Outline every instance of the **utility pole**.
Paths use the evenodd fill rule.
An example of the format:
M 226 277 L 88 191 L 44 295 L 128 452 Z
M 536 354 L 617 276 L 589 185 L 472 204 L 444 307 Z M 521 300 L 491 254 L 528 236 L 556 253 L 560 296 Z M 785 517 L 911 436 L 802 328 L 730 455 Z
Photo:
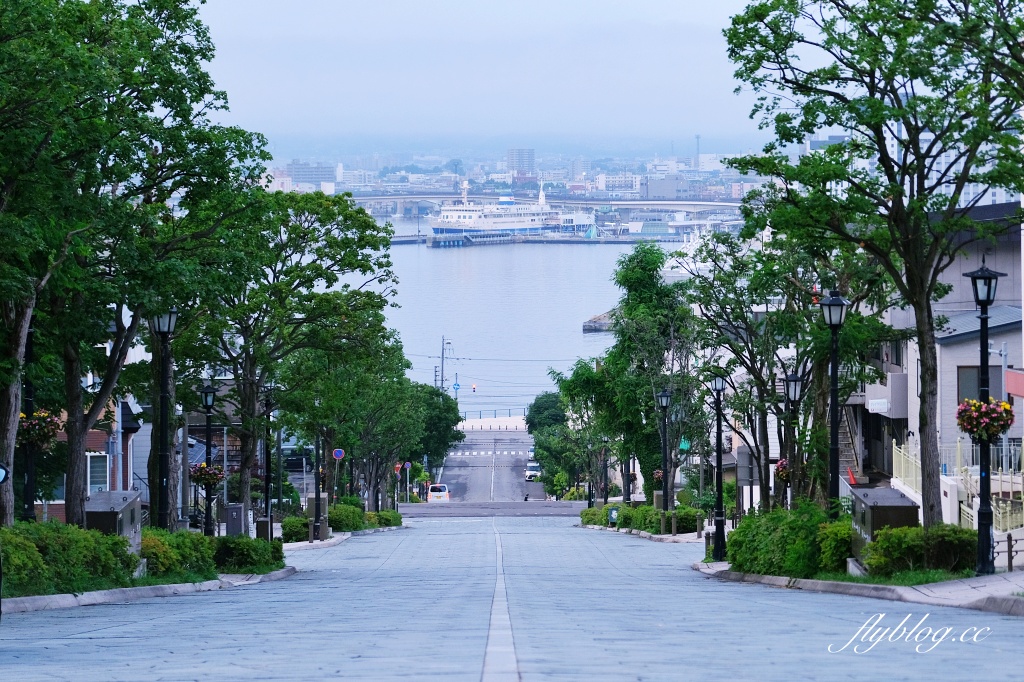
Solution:
M 442 340 L 441 362 L 440 369 L 440 377 L 441 383 L 440 387 L 443 392 L 447 393 L 447 389 L 444 365 L 446 353 L 448 353 L 451 345 L 451 341 L 446 340 L 443 335 Z

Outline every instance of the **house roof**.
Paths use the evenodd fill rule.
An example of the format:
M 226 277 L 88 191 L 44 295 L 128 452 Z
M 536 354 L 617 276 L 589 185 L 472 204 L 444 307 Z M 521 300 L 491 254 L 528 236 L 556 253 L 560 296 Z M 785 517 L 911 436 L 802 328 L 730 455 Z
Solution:
M 980 322 L 978 309 L 948 314 L 946 322 L 941 329 L 936 329 L 936 344 L 941 345 L 962 343 L 980 335 Z M 989 310 L 989 332 L 1002 332 L 1020 329 L 1022 321 L 1022 309 L 1018 306 L 991 306 Z

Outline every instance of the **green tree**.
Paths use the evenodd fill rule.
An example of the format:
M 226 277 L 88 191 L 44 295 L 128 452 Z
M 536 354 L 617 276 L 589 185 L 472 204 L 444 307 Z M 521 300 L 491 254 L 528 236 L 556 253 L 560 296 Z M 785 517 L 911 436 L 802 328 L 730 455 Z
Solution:
M 921 361 L 920 438 L 921 442 L 923 515 L 926 526 L 941 521 L 937 435 L 937 361 L 932 303 L 946 292 L 940 277 L 966 245 L 1006 231 L 1007 225 L 972 222 L 967 212 L 984 200 L 988 187 L 1024 191 L 1023 156 L 1019 140 L 1021 96 L 1007 81 L 992 52 L 965 53 L 965 43 L 955 41 L 960 30 L 974 32 L 977 44 L 996 44 L 1009 22 L 991 11 L 984 21 L 955 29 L 932 16 L 943 3 L 878 0 L 872 2 L 763 0 L 751 3 L 733 19 L 725 34 L 738 79 L 761 95 L 753 113 L 777 138 L 761 156 L 742 158 L 734 166 L 778 180 L 748 202 L 748 212 L 759 229 L 767 225 L 791 235 L 804 235 L 800 243 L 854 244 L 876 259 L 912 311 Z M 779 152 L 781 145 L 800 143 L 818 131 L 841 128 L 849 137 L 794 162 Z
M 208 113 L 226 106 L 223 92 L 216 91 L 204 68 L 214 49 L 194 6 L 167 0 L 74 2 L 13 0 L 0 7 L 0 226 L 14 247 L 0 254 L 0 277 L 6 291 L 0 326 L 0 460 L 8 462 L 16 428 L 25 337 L 35 310 L 43 303 L 62 343 L 68 413 L 68 521 L 81 523 L 85 490 L 84 434 L 108 407 L 128 350 L 139 329 L 140 311 L 166 309 L 171 292 L 189 267 L 178 262 L 196 236 L 210 238 L 218 219 L 209 197 L 236 188 L 241 178 L 259 175 L 262 139 L 239 130 L 211 125 Z M 0 486 L 0 522 L 11 523 L 11 483 Z M 180 199 L 179 214 L 202 206 L 206 213 L 179 222 L 167 202 Z M 96 342 L 111 342 L 111 353 L 104 363 L 90 350 Z M 95 370 L 100 381 L 82 391 L 81 380 L 86 370 Z
M 247 231 L 247 257 L 259 267 L 259 276 L 239 292 L 223 292 L 220 302 L 221 314 L 196 321 L 195 334 L 218 340 L 220 364 L 230 369 L 234 379 L 225 401 L 234 408 L 241 451 L 241 484 L 244 502 L 250 490 L 250 470 L 256 462 L 257 443 L 266 428 L 262 405 L 263 395 L 279 371 L 281 362 L 302 350 L 323 350 L 328 356 L 343 357 L 354 345 L 372 343 L 383 334 L 383 309 L 392 277 L 387 253 L 391 228 L 378 226 L 366 212 L 341 195 L 275 193 L 265 197 L 266 209 L 262 219 Z M 367 286 L 353 285 L 342 277 L 361 277 L 385 290 L 383 294 Z
M 541 429 L 566 423 L 566 415 L 561 403 L 561 396 L 556 392 L 543 392 L 536 397 L 527 408 L 525 419 L 527 430 L 531 435 Z

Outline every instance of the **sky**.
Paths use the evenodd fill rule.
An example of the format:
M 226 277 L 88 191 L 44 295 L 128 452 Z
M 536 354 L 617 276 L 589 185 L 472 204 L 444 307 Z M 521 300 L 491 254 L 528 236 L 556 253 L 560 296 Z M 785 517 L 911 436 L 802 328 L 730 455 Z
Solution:
M 692 155 L 698 133 L 702 151 L 736 152 L 760 145 L 766 137 L 748 116 L 755 97 L 748 92 L 737 95 L 722 31 L 745 0 L 515 0 L 209 0 L 201 11 L 218 51 L 210 70 L 220 88 L 227 91 L 231 109 L 220 121 L 264 133 L 270 138 L 271 148 L 349 145 L 353 151 L 380 151 L 381 146 L 467 144 L 542 148 L 546 145 L 587 148 L 637 147 L 667 155 Z

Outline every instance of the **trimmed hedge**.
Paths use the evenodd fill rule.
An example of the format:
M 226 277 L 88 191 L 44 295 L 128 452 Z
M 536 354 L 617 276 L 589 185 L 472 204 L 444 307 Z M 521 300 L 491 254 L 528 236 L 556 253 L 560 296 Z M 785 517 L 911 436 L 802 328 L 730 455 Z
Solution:
M 754 513 L 746 515 L 728 537 L 727 554 L 732 570 L 743 572 L 799 578 L 810 578 L 819 572 L 819 566 L 821 549 L 818 540 L 820 527 L 828 521 L 825 511 L 812 502 L 802 500 L 796 502 L 791 510 L 779 508 L 766 513 Z
M 634 508 L 618 503 L 612 503 L 600 508 L 582 509 L 580 513 L 582 525 L 610 525 L 609 516 L 610 509 L 618 509 L 617 528 L 629 528 L 659 534 L 661 530 L 661 511 L 649 505 L 644 505 Z M 675 515 L 677 522 L 677 533 L 694 533 L 701 527 L 703 520 L 703 512 L 699 509 L 691 507 L 677 507 L 666 520 L 666 533 L 671 532 L 671 515 Z
M 52 521 L 45 523 L 18 522 L 13 527 L 0 529 L 5 575 L 3 588 L 5 596 L 20 596 L 30 594 L 78 593 L 86 591 L 130 586 L 139 558 L 128 550 L 127 538 L 102 534 L 95 530 L 84 530 L 79 527 Z
M 337 504 L 328 508 L 328 523 L 332 530 L 338 532 L 349 532 L 363 529 L 365 524 L 364 513 L 361 508 L 345 504 Z
M 379 524 L 384 527 L 393 527 L 402 525 L 402 516 L 395 510 L 389 509 L 385 509 L 378 512 L 378 516 Z
M 919 527 L 884 528 L 876 533 L 876 540 L 865 545 L 864 562 L 870 574 L 886 577 L 899 572 L 926 569 L 938 569 L 956 573 L 973 568 L 976 560 L 977 548 L 977 531 L 950 524 L 938 524 L 927 529 Z
M 216 537 L 216 546 L 214 557 L 218 570 L 228 573 L 261 573 L 283 567 L 283 548 L 281 540 L 275 540 L 271 542 L 258 538 L 252 538 L 245 536 Z
M 364 505 L 362 499 L 357 496 L 340 496 L 336 498 L 336 504 L 352 506 L 357 508 L 362 511 L 365 511 Z
M 308 540 L 309 536 L 309 529 L 308 520 L 304 517 L 289 516 L 282 519 L 281 525 L 283 542 L 299 542 Z

